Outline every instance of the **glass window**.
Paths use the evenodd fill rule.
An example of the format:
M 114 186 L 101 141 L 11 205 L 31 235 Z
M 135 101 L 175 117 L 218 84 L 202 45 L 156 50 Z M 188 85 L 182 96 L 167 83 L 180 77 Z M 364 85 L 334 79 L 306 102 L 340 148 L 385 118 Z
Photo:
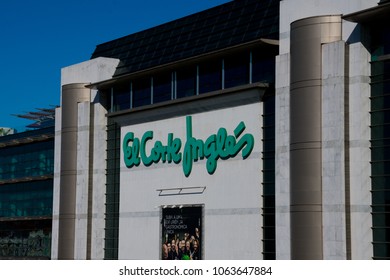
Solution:
M 215 60 L 209 62 L 200 64 L 199 67 L 199 92 L 200 94 L 214 91 L 219 90 L 222 88 L 222 60 Z
M 192 67 L 188 67 L 179 69 L 176 71 L 176 88 L 177 92 L 176 94 L 176 98 L 181 98 L 195 95 L 196 93 L 196 81 L 197 73 L 196 68 L 197 67 L 193 66 Z
M 377 161 L 390 160 L 390 147 L 372 147 L 371 150 L 372 151 L 371 154 L 372 161 Z
M 390 190 L 385 190 L 381 191 L 379 190 L 377 191 L 372 191 L 372 203 L 375 205 L 381 205 L 385 204 L 389 205 L 390 203 Z M 390 222 L 389 225 L 390 227 Z
M 133 81 L 132 86 L 133 106 L 134 108 L 151 104 L 151 79 L 149 78 L 143 78 L 145 79 L 141 79 Z
M 377 138 L 390 138 L 390 124 L 384 124 L 386 125 L 374 126 L 371 129 L 371 134 L 374 139 Z
M 107 165 L 106 188 L 105 233 L 104 259 L 118 259 L 118 246 L 119 210 L 119 204 L 120 190 L 119 186 L 120 156 L 120 126 L 110 118 L 108 119 L 107 134 Z
M 383 110 L 385 111 L 381 111 L 373 112 L 371 114 L 371 125 L 378 125 L 386 123 L 390 123 L 390 110 Z M 389 99 L 390 101 L 390 98 L 388 98 Z
M 390 93 L 390 80 L 386 80 L 388 81 L 383 81 L 371 84 L 371 96 L 374 97 L 378 96 L 389 95 Z
M 155 75 L 153 78 L 153 103 L 157 103 L 165 101 L 171 100 L 172 94 L 172 73 L 170 72 L 166 72 L 168 73 L 163 73 Z
M 112 90 L 113 90 L 113 108 L 112 108 L 114 112 L 117 111 L 128 109 L 130 108 L 130 83 L 122 83 L 124 84 L 119 84 L 114 86 Z
M 2 148 L 0 151 L 1 155 L 0 160 L 0 179 L 6 180 L 11 179 L 48 175 L 52 174 L 54 169 L 54 141 L 46 141 L 42 142 L 38 142 L 25 145 Z
M 246 84 L 250 83 L 249 82 L 249 59 L 250 57 L 249 52 L 243 52 L 245 53 L 233 54 L 229 56 L 224 59 L 224 88 L 228 88 Z
M 390 61 L 380 61 L 384 55 L 390 54 L 390 33 L 388 28 L 381 28 L 384 26 L 374 26 L 371 31 L 372 38 L 370 47 L 372 56 L 371 71 L 371 148 L 371 154 L 373 162 L 371 163 L 372 179 L 372 198 L 373 244 L 374 248 L 373 259 L 390 259 L 390 195 L 390 163 L 389 159 L 390 141 L 390 126 L 389 121 L 390 117 L 389 113 L 390 105 Z
M 380 80 L 389 79 L 390 77 L 390 60 L 384 60 L 380 61 L 377 61 L 373 62 L 371 67 L 372 71 L 371 74 L 373 77 L 373 82 L 375 82 L 375 80 Z
M 386 219 L 386 214 L 388 214 L 383 212 L 381 213 L 373 213 L 373 226 L 376 227 L 381 227 L 390 226 L 390 222 L 389 219 Z
M 266 50 L 255 50 L 253 51 L 252 52 L 252 82 L 259 82 L 274 83 L 275 79 L 275 58 L 272 53 L 271 51 L 271 53 Z
M 376 162 L 372 162 L 371 164 L 372 170 L 372 175 L 375 176 L 382 176 L 386 174 L 390 174 L 390 161 L 380 161 Z
M 378 190 L 389 189 L 390 191 L 390 176 L 388 175 L 386 176 L 372 176 L 372 189 L 374 190 Z
M 262 154 L 263 166 L 262 170 L 263 176 L 263 232 L 264 236 L 263 243 L 263 255 L 265 259 L 276 259 L 275 242 L 275 176 L 275 104 L 274 96 L 265 97 L 263 104 L 264 111 L 262 128 L 263 132 L 263 150 Z
M 390 256 L 390 243 L 384 242 L 375 242 L 373 243 L 374 255 L 374 259 L 388 259 L 388 256 Z
M 372 98 L 371 103 L 372 110 L 375 111 L 383 109 L 390 109 L 390 95 L 382 95 L 384 96 L 379 96 Z
M 0 189 L 0 217 L 22 217 L 26 216 L 30 217 L 35 216 L 52 216 L 53 180 L 46 180 L 44 181 L 37 181 L 31 182 L 10 184 L 1 186 Z

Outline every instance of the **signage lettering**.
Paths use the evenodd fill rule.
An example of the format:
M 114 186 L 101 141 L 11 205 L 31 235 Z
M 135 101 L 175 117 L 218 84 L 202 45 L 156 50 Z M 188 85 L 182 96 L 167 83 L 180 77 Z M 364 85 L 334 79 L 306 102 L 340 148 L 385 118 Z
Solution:
M 179 164 L 182 160 L 182 167 L 185 176 L 188 177 L 192 170 L 193 163 L 198 161 L 206 159 L 206 167 L 207 171 L 211 176 L 216 171 L 218 159 L 226 160 L 237 156 L 242 150 L 242 158 L 245 159 L 251 154 L 254 146 L 254 139 L 253 135 L 249 133 L 242 135 L 246 127 L 242 120 L 234 130 L 233 135 L 228 135 L 226 128 L 219 128 L 216 134 L 212 134 L 204 141 L 193 137 L 192 130 L 192 116 L 186 116 L 186 140 L 183 153 L 181 152 L 182 142 L 179 138 L 175 138 L 173 133 L 168 134 L 166 146 L 160 140 L 155 141 L 151 150 L 147 152 L 146 147 L 148 143 L 153 140 L 153 131 L 146 131 L 142 137 L 141 140 L 135 136 L 133 132 L 129 132 L 124 136 L 123 143 L 124 162 L 127 168 L 131 168 L 138 165 L 142 162 L 146 167 L 161 161 L 163 163 L 172 163 Z

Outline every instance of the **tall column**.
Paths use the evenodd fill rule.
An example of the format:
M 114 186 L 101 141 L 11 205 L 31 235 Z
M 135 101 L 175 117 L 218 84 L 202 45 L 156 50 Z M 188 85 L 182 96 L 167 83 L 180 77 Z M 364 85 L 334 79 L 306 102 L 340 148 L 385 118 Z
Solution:
M 60 189 L 58 227 L 58 259 L 74 259 L 75 231 L 76 203 L 76 186 L 77 164 L 77 151 L 78 103 L 88 101 L 90 101 L 90 89 L 86 88 L 84 83 L 62 85 L 62 115 L 61 146 L 60 179 Z
M 290 48 L 291 54 L 290 105 L 290 204 L 291 230 L 291 259 L 323 259 L 322 214 L 322 165 L 321 150 L 322 146 L 321 139 L 321 107 L 322 63 L 321 44 L 328 43 L 341 40 L 341 16 L 321 16 L 308 18 L 296 21 L 291 24 L 291 44 Z

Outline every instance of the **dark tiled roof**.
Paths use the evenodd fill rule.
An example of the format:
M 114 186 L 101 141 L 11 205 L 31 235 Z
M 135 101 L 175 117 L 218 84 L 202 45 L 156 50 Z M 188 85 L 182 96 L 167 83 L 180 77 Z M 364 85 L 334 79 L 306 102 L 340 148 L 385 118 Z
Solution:
M 114 76 L 118 76 L 142 70 L 218 50 L 253 41 L 261 38 L 278 39 L 279 29 L 279 0 L 237 0 L 182 18 L 102 44 L 97 46 L 91 58 L 104 57 L 117 58 L 121 61 Z

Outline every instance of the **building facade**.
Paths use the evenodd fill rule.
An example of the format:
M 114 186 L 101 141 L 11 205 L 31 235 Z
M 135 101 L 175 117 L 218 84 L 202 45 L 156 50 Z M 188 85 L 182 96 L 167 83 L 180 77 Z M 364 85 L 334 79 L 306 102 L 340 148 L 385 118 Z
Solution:
M 61 108 L 57 108 L 53 213 L 52 259 L 390 259 L 389 240 L 387 130 L 387 96 L 389 25 L 385 19 L 390 10 L 388 1 L 369 0 L 340 2 L 291 0 L 235 1 L 97 46 L 90 60 L 61 69 Z
M 51 259 L 51 251 L 52 212 L 53 198 L 54 149 L 54 123 L 51 118 L 54 114 L 54 108 L 48 112 L 33 112 L 45 120 L 46 124 L 38 123 L 33 124 L 36 129 L 28 131 L 0 136 L 0 259 Z M 29 115 L 33 118 L 37 118 L 37 115 Z M 7 130 L 14 132 L 13 128 Z

